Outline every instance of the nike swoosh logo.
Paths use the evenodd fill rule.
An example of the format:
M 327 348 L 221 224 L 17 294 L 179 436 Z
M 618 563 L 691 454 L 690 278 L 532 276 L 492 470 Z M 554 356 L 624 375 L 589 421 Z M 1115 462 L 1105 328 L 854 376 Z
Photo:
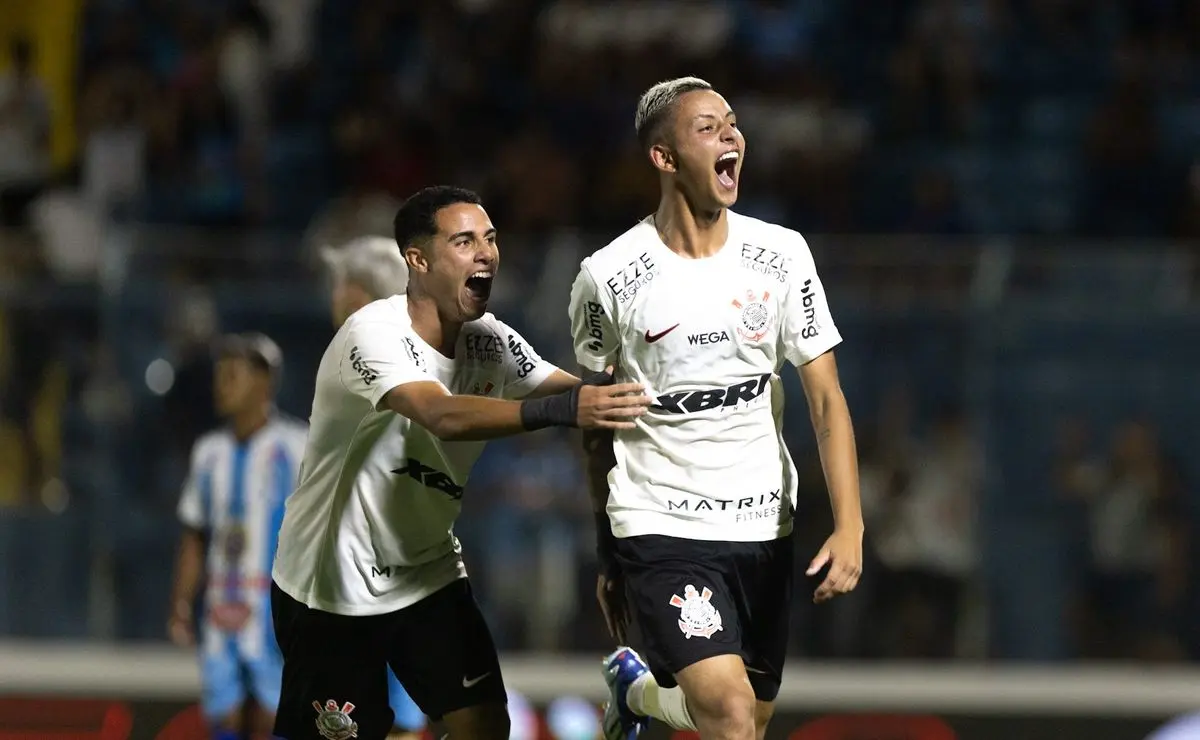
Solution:
M 490 676 L 492 672 L 488 672 L 477 677 L 469 679 L 465 675 L 462 680 L 462 684 L 463 688 L 470 688 L 476 685 L 486 678 Z
M 660 340 L 679 326 L 679 323 L 656 334 L 651 334 L 648 329 L 643 337 L 647 343 L 654 343 Z

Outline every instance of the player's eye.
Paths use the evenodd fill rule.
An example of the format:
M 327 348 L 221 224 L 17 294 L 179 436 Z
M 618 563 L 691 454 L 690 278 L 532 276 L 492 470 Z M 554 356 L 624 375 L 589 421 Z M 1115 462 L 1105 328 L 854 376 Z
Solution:
M 706 125 L 699 130 L 702 132 L 710 132 L 714 130 L 714 126 L 710 125 Z

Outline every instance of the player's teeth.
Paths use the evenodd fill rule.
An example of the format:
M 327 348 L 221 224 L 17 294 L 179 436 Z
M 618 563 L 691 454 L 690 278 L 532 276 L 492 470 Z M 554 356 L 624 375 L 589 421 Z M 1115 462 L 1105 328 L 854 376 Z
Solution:
M 731 151 L 733 152 L 728 152 L 720 157 L 717 162 L 732 161 L 736 161 L 739 155 L 737 151 Z

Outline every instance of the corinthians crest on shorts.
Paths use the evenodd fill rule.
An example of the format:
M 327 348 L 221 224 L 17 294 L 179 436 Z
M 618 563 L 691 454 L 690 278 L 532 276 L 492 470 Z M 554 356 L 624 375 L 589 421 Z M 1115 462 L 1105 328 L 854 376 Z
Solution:
M 672 595 L 669 603 L 680 610 L 678 625 L 686 638 L 697 637 L 711 638 L 712 634 L 722 629 L 722 619 L 718 610 L 710 602 L 713 592 L 705 586 L 700 592 L 693 585 L 689 584 L 684 588 L 684 596 Z
M 339 706 L 335 700 L 327 700 L 323 706 L 317 701 L 313 701 L 312 705 L 317 711 L 316 726 L 320 735 L 329 740 L 347 740 L 357 737 L 358 724 L 349 717 L 355 708 L 354 703 L 346 702 Z

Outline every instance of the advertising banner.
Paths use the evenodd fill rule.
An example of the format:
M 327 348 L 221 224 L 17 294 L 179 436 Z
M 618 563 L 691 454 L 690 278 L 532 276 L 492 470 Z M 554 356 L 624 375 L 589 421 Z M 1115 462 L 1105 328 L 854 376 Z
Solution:
M 1171 718 L 1112 717 L 988 715 L 850 714 L 820 715 L 780 712 L 773 721 L 767 740 L 1143 740 Z M 207 733 L 196 706 L 186 702 L 75 697 L 11 696 L 0 699 L 0 740 L 207 740 Z M 594 704 L 568 697 L 534 709 L 520 701 L 513 702 L 513 740 L 596 740 L 599 734 L 599 712 Z M 698 740 L 694 733 L 676 732 L 657 724 L 651 728 L 647 740 Z

